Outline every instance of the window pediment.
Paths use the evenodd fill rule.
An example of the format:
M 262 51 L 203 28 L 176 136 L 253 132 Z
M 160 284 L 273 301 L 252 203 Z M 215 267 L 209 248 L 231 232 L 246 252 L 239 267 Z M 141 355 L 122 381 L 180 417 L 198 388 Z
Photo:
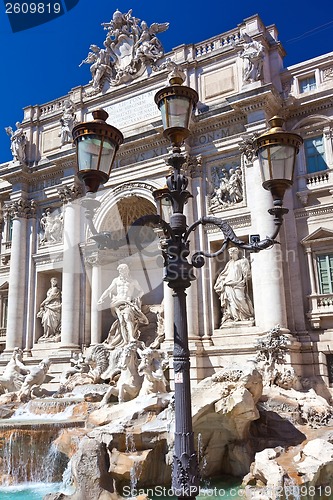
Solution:
M 325 242 L 332 241 L 333 243 L 333 231 L 322 227 L 321 227 L 316 230 L 301 240 L 302 245 L 306 246 L 310 246 L 316 243 L 320 244 Z

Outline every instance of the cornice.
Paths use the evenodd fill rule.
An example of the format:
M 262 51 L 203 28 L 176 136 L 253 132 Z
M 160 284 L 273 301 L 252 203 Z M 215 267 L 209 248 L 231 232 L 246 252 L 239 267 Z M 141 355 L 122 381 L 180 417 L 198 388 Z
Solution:
M 329 215 L 333 213 L 333 205 L 323 205 L 325 206 L 313 207 L 305 207 L 300 209 L 296 209 L 294 212 L 295 218 L 298 219 L 308 217 L 320 217 L 325 215 Z
M 283 107 L 283 101 L 280 95 L 270 83 L 261 87 L 258 87 L 249 92 L 244 93 L 240 93 L 235 96 L 229 97 L 227 99 L 233 109 L 246 115 L 258 110 L 264 110 L 272 114 L 278 112 Z
M 229 114 L 223 113 L 223 108 L 220 108 L 222 113 L 217 115 L 213 118 L 210 116 L 206 116 L 203 114 L 196 116 L 197 120 L 193 125 L 191 131 L 191 136 L 198 134 L 206 133 L 212 131 L 216 130 L 230 126 L 239 124 L 243 125 L 245 131 L 246 117 L 243 113 L 235 112 L 235 110 L 231 110 L 227 112 Z
M 298 118 L 312 114 L 321 111 L 331 109 L 333 106 L 333 98 L 332 96 L 328 98 L 326 97 L 320 100 L 320 102 L 314 101 L 310 101 L 302 104 L 295 102 L 294 106 L 290 107 L 290 106 L 287 107 L 288 111 L 288 119 Z
M 63 251 L 59 246 L 56 250 L 56 248 L 48 247 L 48 251 L 45 251 L 38 253 L 32 255 L 32 258 L 36 265 L 36 266 L 40 266 L 57 263 L 61 263 L 63 260 Z
M 234 217 L 223 217 L 223 221 L 228 223 L 233 229 L 237 229 L 247 227 L 251 227 L 252 223 L 251 218 L 251 216 L 248 212 L 247 214 L 241 215 Z M 214 234 L 222 231 L 216 226 L 211 224 L 207 224 L 205 227 L 205 231 L 209 234 Z

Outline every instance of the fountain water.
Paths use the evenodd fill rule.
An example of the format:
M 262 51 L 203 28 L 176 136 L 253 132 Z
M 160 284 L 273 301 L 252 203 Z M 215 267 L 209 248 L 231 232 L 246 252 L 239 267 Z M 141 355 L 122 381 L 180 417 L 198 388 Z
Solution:
M 57 437 L 59 430 L 59 426 L 42 428 L 35 426 L 28 426 L 28 428 L 22 428 L 2 430 L 0 434 L 0 441 L 1 445 L 0 454 L 2 466 L 2 473 L 1 484 L 6 486 L 23 482 L 57 482 L 61 481 L 62 474 L 67 464 L 68 459 L 57 451 L 56 447 L 52 445 L 52 441 Z

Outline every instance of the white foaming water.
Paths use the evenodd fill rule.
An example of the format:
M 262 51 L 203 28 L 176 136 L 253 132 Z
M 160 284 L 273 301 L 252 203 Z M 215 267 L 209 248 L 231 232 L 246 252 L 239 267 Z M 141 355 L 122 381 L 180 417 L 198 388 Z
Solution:
M 67 406 L 64 410 L 56 413 L 48 413 L 50 412 L 42 413 L 36 413 L 30 410 L 30 402 L 17 409 L 14 413 L 8 420 L 11 422 L 34 421 L 63 421 L 72 417 L 73 417 L 73 410 L 76 405 L 71 405 Z

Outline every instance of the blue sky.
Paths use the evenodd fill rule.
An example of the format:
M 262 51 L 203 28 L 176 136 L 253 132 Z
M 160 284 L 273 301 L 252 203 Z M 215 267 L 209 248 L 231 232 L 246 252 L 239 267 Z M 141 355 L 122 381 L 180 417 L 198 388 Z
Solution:
M 154 22 L 170 22 L 169 30 L 158 35 L 166 52 L 181 44 L 196 43 L 234 28 L 246 18 L 254 14 L 258 13 L 266 25 L 275 24 L 279 32 L 279 39 L 286 50 L 285 67 L 332 51 L 333 27 L 333 9 L 331 0 L 322 0 L 315 9 L 315 3 L 285 2 L 276 3 L 265 0 L 248 0 L 228 2 L 215 1 L 208 3 L 190 0 L 184 0 L 177 2 L 166 2 L 146 0 L 80 0 L 74 8 L 57 19 L 28 30 L 12 33 L 9 21 L 5 13 L 4 3 L 0 1 L 0 43 L 2 47 L 0 109 L 0 163 L 11 159 L 10 140 L 3 128 L 10 125 L 15 130 L 15 123 L 23 119 L 23 107 L 30 105 L 41 104 L 67 94 L 70 89 L 79 85 L 85 85 L 90 79 L 89 65 L 78 66 L 87 55 L 91 44 L 101 45 L 106 35 L 100 23 L 110 21 L 116 8 L 125 13 L 132 7 L 134 16 L 150 24 Z

